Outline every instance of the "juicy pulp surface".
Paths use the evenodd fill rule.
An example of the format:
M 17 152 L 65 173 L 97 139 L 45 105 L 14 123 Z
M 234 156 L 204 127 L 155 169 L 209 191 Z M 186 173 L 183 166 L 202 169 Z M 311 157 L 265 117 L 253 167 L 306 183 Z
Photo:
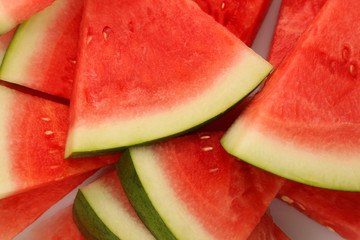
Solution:
M 283 0 L 281 6 L 279 15 L 269 55 L 268 60 L 273 66 L 278 66 L 283 59 L 286 55 L 294 46 L 296 42 L 301 35 L 313 20 L 327 0 Z
M 259 223 L 248 238 L 246 239 L 249 240 L 290 240 L 273 221 L 272 217 L 269 213 L 265 213 L 261 219 Z
M 11 240 L 19 233 L 38 218 L 42 214 L 49 208 L 80 184 L 94 172 L 90 172 L 80 175 L 65 179 L 61 181 L 15 195 L 0 200 L 0 239 L 5 240 Z
M 49 182 L 57 181 L 70 176 L 75 175 L 105 166 L 112 163 L 116 162 L 119 155 L 115 156 L 106 156 L 101 158 L 68 160 L 63 159 L 66 135 L 68 127 L 68 106 L 53 102 L 40 98 L 18 92 L 4 87 L 0 87 L 0 97 L 1 101 L 0 110 L 1 115 L 0 124 L 3 130 L 0 136 L 0 152 L 1 156 L 0 161 L 2 167 L 0 173 L 0 196 L 3 197 L 39 186 Z
M 218 22 L 226 27 L 230 31 L 234 34 L 250 47 L 262 22 L 272 1 L 273 0 L 225 0 L 194 0 L 200 7 L 204 11 L 210 15 Z
M 353 2 L 330 1 L 323 8 L 320 14 L 306 31 L 291 53 L 272 75 L 262 91 L 258 95 L 229 131 L 223 142 L 226 149 L 241 158 L 251 163 L 288 178 L 317 186 L 349 190 L 360 190 L 357 170 L 360 166 L 359 156 L 360 134 L 359 128 L 360 110 L 356 107 L 360 94 L 358 68 L 357 59 L 360 53 L 354 31 L 360 30 L 358 25 L 355 29 L 343 26 L 353 26 L 360 4 Z M 342 16 L 342 12 L 347 12 L 346 17 Z M 328 24 L 330 21 L 337 24 Z
M 184 239 L 245 239 L 256 226 L 267 207 L 282 185 L 282 179 L 237 160 L 225 152 L 219 143 L 222 133 L 208 133 L 176 138 L 147 146 L 130 148 L 130 154 L 136 173 L 140 180 L 141 184 L 149 199 L 168 229 L 172 232 L 175 238 L 180 236 Z M 143 206 L 134 199 L 129 199 L 140 215 L 145 215 L 148 208 Z M 117 166 L 122 167 L 122 161 L 128 161 L 128 159 L 120 159 Z M 125 193 L 135 189 L 126 189 L 127 184 L 125 181 L 124 185 Z M 121 171 L 132 171 L 129 169 L 122 169 Z M 152 217 L 148 215 L 143 218 Z
M 360 239 L 360 226 L 359 222 L 360 218 L 360 192 L 354 192 L 338 191 L 318 188 L 291 181 L 286 181 L 279 193 L 278 198 L 287 203 L 321 224 L 336 232 L 345 239 Z
M 9 31 L 17 25 L 29 18 L 36 13 L 42 10 L 48 6 L 51 5 L 54 0 L 18 0 L 14 1 L 0 0 L 0 34 L 3 34 Z
M 71 128 L 69 134 L 67 148 L 67 156 L 75 152 L 90 152 L 129 146 L 176 134 L 196 126 L 218 115 L 237 102 L 258 85 L 271 69 L 270 65 L 264 61 L 192 2 L 179 0 L 170 2 L 160 1 L 134 1 L 130 3 L 126 1 L 106 3 L 93 1 L 87 1 L 83 20 L 78 68 L 71 106 Z M 102 18 L 94 21 L 93 15 L 102 14 Z M 114 17 L 113 9 L 118 9 L 119 17 Z M 118 136 L 126 136 L 125 140 Z
M 75 69 L 78 42 L 83 5 L 82 1 L 70 0 L 57 0 L 52 5 L 20 25 L 14 36 L 6 53 L 3 63 L 0 70 L 0 79 L 21 85 L 50 94 L 69 99 L 71 95 Z
M 80 189 L 80 190 L 74 204 L 74 217 L 81 232 L 88 237 L 92 236 L 98 239 L 104 238 L 106 235 L 107 239 L 122 239 L 126 240 L 139 239 L 155 239 L 146 228 L 136 214 L 125 194 L 115 170 L 98 179 L 94 182 Z

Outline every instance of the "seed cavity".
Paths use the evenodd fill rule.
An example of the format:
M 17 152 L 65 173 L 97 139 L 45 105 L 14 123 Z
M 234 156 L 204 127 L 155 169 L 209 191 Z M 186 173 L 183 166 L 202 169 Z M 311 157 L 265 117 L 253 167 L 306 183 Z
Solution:
M 49 169 L 55 169 L 61 167 L 61 165 L 54 165 L 49 167 L 51 168 Z
M 131 20 L 128 24 L 128 29 L 132 32 L 134 32 L 134 26 L 132 21 Z
M 209 151 L 213 150 L 213 147 L 205 147 L 201 149 L 204 151 Z
M 281 195 L 281 200 L 282 200 L 287 203 L 290 204 L 291 204 L 295 201 L 293 200 L 287 196 L 283 195 L 282 197 Z
M 113 31 L 112 30 L 109 26 L 105 26 L 103 29 L 103 37 L 106 42 L 112 34 Z
M 342 52 L 342 59 L 346 62 L 350 59 L 351 53 L 350 48 L 348 46 L 344 46 Z

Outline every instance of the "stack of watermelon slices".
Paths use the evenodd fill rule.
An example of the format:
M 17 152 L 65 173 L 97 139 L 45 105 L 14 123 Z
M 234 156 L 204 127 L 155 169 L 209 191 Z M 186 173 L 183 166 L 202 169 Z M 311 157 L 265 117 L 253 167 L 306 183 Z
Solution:
M 1 78 L 10 82 L 11 90 L 2 87 L 3 112 L 4 140 L 11 133 L 16 135 L 11 141 L 0 140 L 4 170 L 0 177 L 5 180 L 2 189 L 8 203 L 15 205 L 11 196 L 27 198 L 26 193 L 55 185 L 50 184 L 115 162 L 119 156 L 105 156 L 102 161 L 83 159 L 64 160 L 63 155 L 67 158 L 91 157 L 125 152 L 117 163 L 118 174 L 127 196 L 141 220 L 138 224 L 144 223 L 153 235 L 160 239 L 172 239 L 195 235 L 201 239 L 233 239 L 229 236 L 234 233 L 235 239 L 288 239 L 274 225 L 264 211 L 281 187 L 282 179 L 268 173 L 263 180 L 256 172 L 260 170 L 237 160 L 235 166 L 246 165 L 247 171 L 238 171 L 235 178 L 229 178 L 234 174 L 221 168 L 231 158 L 218 143 L 223 134 L 213 132 L 174 138 L 201 126 L 225 112 L 252 91 L 273 68 L 235 37 L 234 33 L 249 45 L 269 5 L 269 1 L 256 1 L 251 5 L 240 6 L 238 1 L 214 1 L 212 5 L 206 5 L 204 1 L 195 1 L 207 12 L 214 15 L 212 20 L 192 1 L 132 1 L 110 2 L 84 1 L 56 0 L 52 5 L 19 26 L 6 53 L 0 72 Z M 349 169 L 356 168 L 356 154 L 357 110 L 347 108 L 356 98 L 356 81 L 348 82 L 350 78 L 357 79 L 356 49 L 347 28 L 325 27 L 323 22 L 332 21 L 343 22 L 344 27 L 351 23 L 352 12 L 359 8 L 356 3 L 329 0 L 287 57 L 281 62 L 283 55 L 272 53 L 280 64 L 255 99 L 240 103 L 240 118 L 227 132 L 221 142 L 227 151 L 251 163 L 290 179 L 322 187 L 359 191 L 355 175 Z M 322 51 L 311 58 L 315 66 L 326 66 L 310 72 L 314 75 L 327 75 L 333 84 L 339 77 L 347 81 L 345 86 L 335 85 L 340 93 L 329 90 L 326 96 L 305 100 L 316 106 L 308 116 L 320 119 L 316 124 L 307 122 L 308 118 L 294 118 L 293 109 L 302 113 L 309 108 L 302 108 L 301 99 L 277 89 L 279 85 L 291 89 L 298 62 L 306 62 L 306 48 L 320 48 L 340 44 L 342 61 L 336 61 L 336 55 L 327 55 Z M 81 213 L 89 217 L 94 209 L 84 194 L 100 179 L 80 191 L 74 206 L 75 221 L 85 237 L 94 236 L 88 229 L 110 229 L 103 221 L 115 219 L 112 202 L 108 204 L 111 214 L 100 218 L 80 219 Z M 305 193 L 299 196 L 291 195 L 288 182 L 280 191 L 279 199 L 314 206 Z M 283 163 L 285 154 L 295 157 L 294 151 L 316 163 L 309 167 L 297 162 Z M 298 94 L 308 87 L 327 89 L 325 80 L 315 84 L 303 81 L 300 73 L 297 83 Z M 320 46 L 313 40 L 333 31 L 349 38 L 342 47 L 342 39 L 333 36 L 334 41 L 327 40 Z M 320 1 L 310 9 L 302 10 L 308 25 L 325 1 Z M 242 15 L 251 28 L 243 27 L 247 37 L 242 37 L 233 30 Z M 243 222 L 244 229 L 232 228 L 237 214 L 247 216 L 248 222 Z M 237 132 L 237 128 L 245 118 L 252 131 Z M 321 218 L 334 217 L 328 213 L 324 215 L 304 211 L 323 224 Z M 113 173 L 111 183 L 107 182 L 101 189 L 111 188 L 113 183 L 120 184 L 118 177 Z M 255 5 L 257 10 L 251 17 L 239 13 Z M 336 225 L 331 227 L 347 238 L 353 239 L 357 236 L 338 229 Z M 295 1 L 292 6 L 285 1 L 282 8 L 304 6 L 305 1 Z M 252 139 L 259 144 L 269 137 L 274 140 L 254 149 L 251 143 Z M 337 157 L 349 156 L 349 161 L 340 168 Z M 350 12 L 346 18 L 334 15 L 340 8 Z M 214 141 L 210 145 L 202 146 L 195 138 Z M 248 180 L 257 187 L 248 190 L 242 186 Z M 266 130 L 267 138 L 256 138 L 259 130 Z M 339 136 L 348 136 L 351 130 L 355 135 L 339 143 Z M 334 109 L 326 113 L 322 99 Z M 220 228 L 212 223 L 212 218 L 224 223 Z M 233 181 L 238 188 L 227 186 L 226 179 Z M 12 28 L 23 20 L 6 23 Z M 276 146 L 279 135 L 287 140 Z M 270 148 L 281 148 L 275 157 Z M 189 164 L 179 164 L 180 159 L 189 159 Z M 290 40 L 287 49 L 291 49 L 296 40 Z M 328 171 L 323 174 L 314 174 L 322 168 Z M 38 239 L 50 237 L 37 232 Z M 274 114 L 271 121 L 262 115 Z M 70 118 L 66 105 L 70 99 Z M 311 135 L 304 134 L 302 129 L 310 130 Z M 96 188 L 92 196 L 101 196 Z M 228 30 L 216 23 L 214 19 L 226 26 Z M 35 135 L 38 141 L 28 141 Z M 200 167 L 206 160 L 207 168 Z M 283 116 L 292 118 L 283 122 Z M 232 215 L 224 215 L 229 209 Z M 220 160 L 220 165 L 211 165 Z M 290 163 L 300 166 L 295 169 Z M 340 70 L 348 73 L 338 74 Z M 302 61 L 296 59 L 305 56 Z

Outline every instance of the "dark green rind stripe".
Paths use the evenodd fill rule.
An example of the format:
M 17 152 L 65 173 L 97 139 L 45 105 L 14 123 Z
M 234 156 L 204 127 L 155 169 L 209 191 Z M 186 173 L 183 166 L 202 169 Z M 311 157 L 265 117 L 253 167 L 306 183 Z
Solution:
M 79 190 L 76 196 L 73 206 L 73 218 L 75 223 L 83 236 L 88 240 L 122 240 L 112 232 L 110 230 L 97 215 L 87 200 L 83 193 Z
M 155 237 L 160 240 L 175 240 L 177 239 L 170 230 L 164 222 L 152 204 L 137 174 L 133 164 L 130 152 L 127 149 L 121 157 L 116 165 L 116 169 L 123 188 L 131 204 L 144 224 Z

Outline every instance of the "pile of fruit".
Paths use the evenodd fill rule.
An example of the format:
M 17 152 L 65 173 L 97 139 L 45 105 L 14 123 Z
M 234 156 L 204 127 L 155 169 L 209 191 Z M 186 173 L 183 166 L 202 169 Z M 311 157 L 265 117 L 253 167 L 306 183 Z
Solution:
M 2 60 L 0 68 L 0 127 L 0 239 L 13 239 L 58 201 L 92 175 L 92 182 L 79 189 L 73 203 L 48 220 L 31 229 L 27 235 L 29 239 L 220 239 L 290 239 L 272 220 L 269 204 L 277 197 L 347 239 L 360 239 L 360 194 L 360 157 L 359 61 L 360 51 L 357 42 L 360 26 L 357 20 L 360 4 L 355 1 L 329 0 L 283 0 L 268 59 L 264 59 L 250 48 L 272 0 L 241 1 L 237 0 L 120 0 L 42 0 L 35 4 L 24 0 L 17 3 L 1 3 L 0 24 L 0 55 Z

